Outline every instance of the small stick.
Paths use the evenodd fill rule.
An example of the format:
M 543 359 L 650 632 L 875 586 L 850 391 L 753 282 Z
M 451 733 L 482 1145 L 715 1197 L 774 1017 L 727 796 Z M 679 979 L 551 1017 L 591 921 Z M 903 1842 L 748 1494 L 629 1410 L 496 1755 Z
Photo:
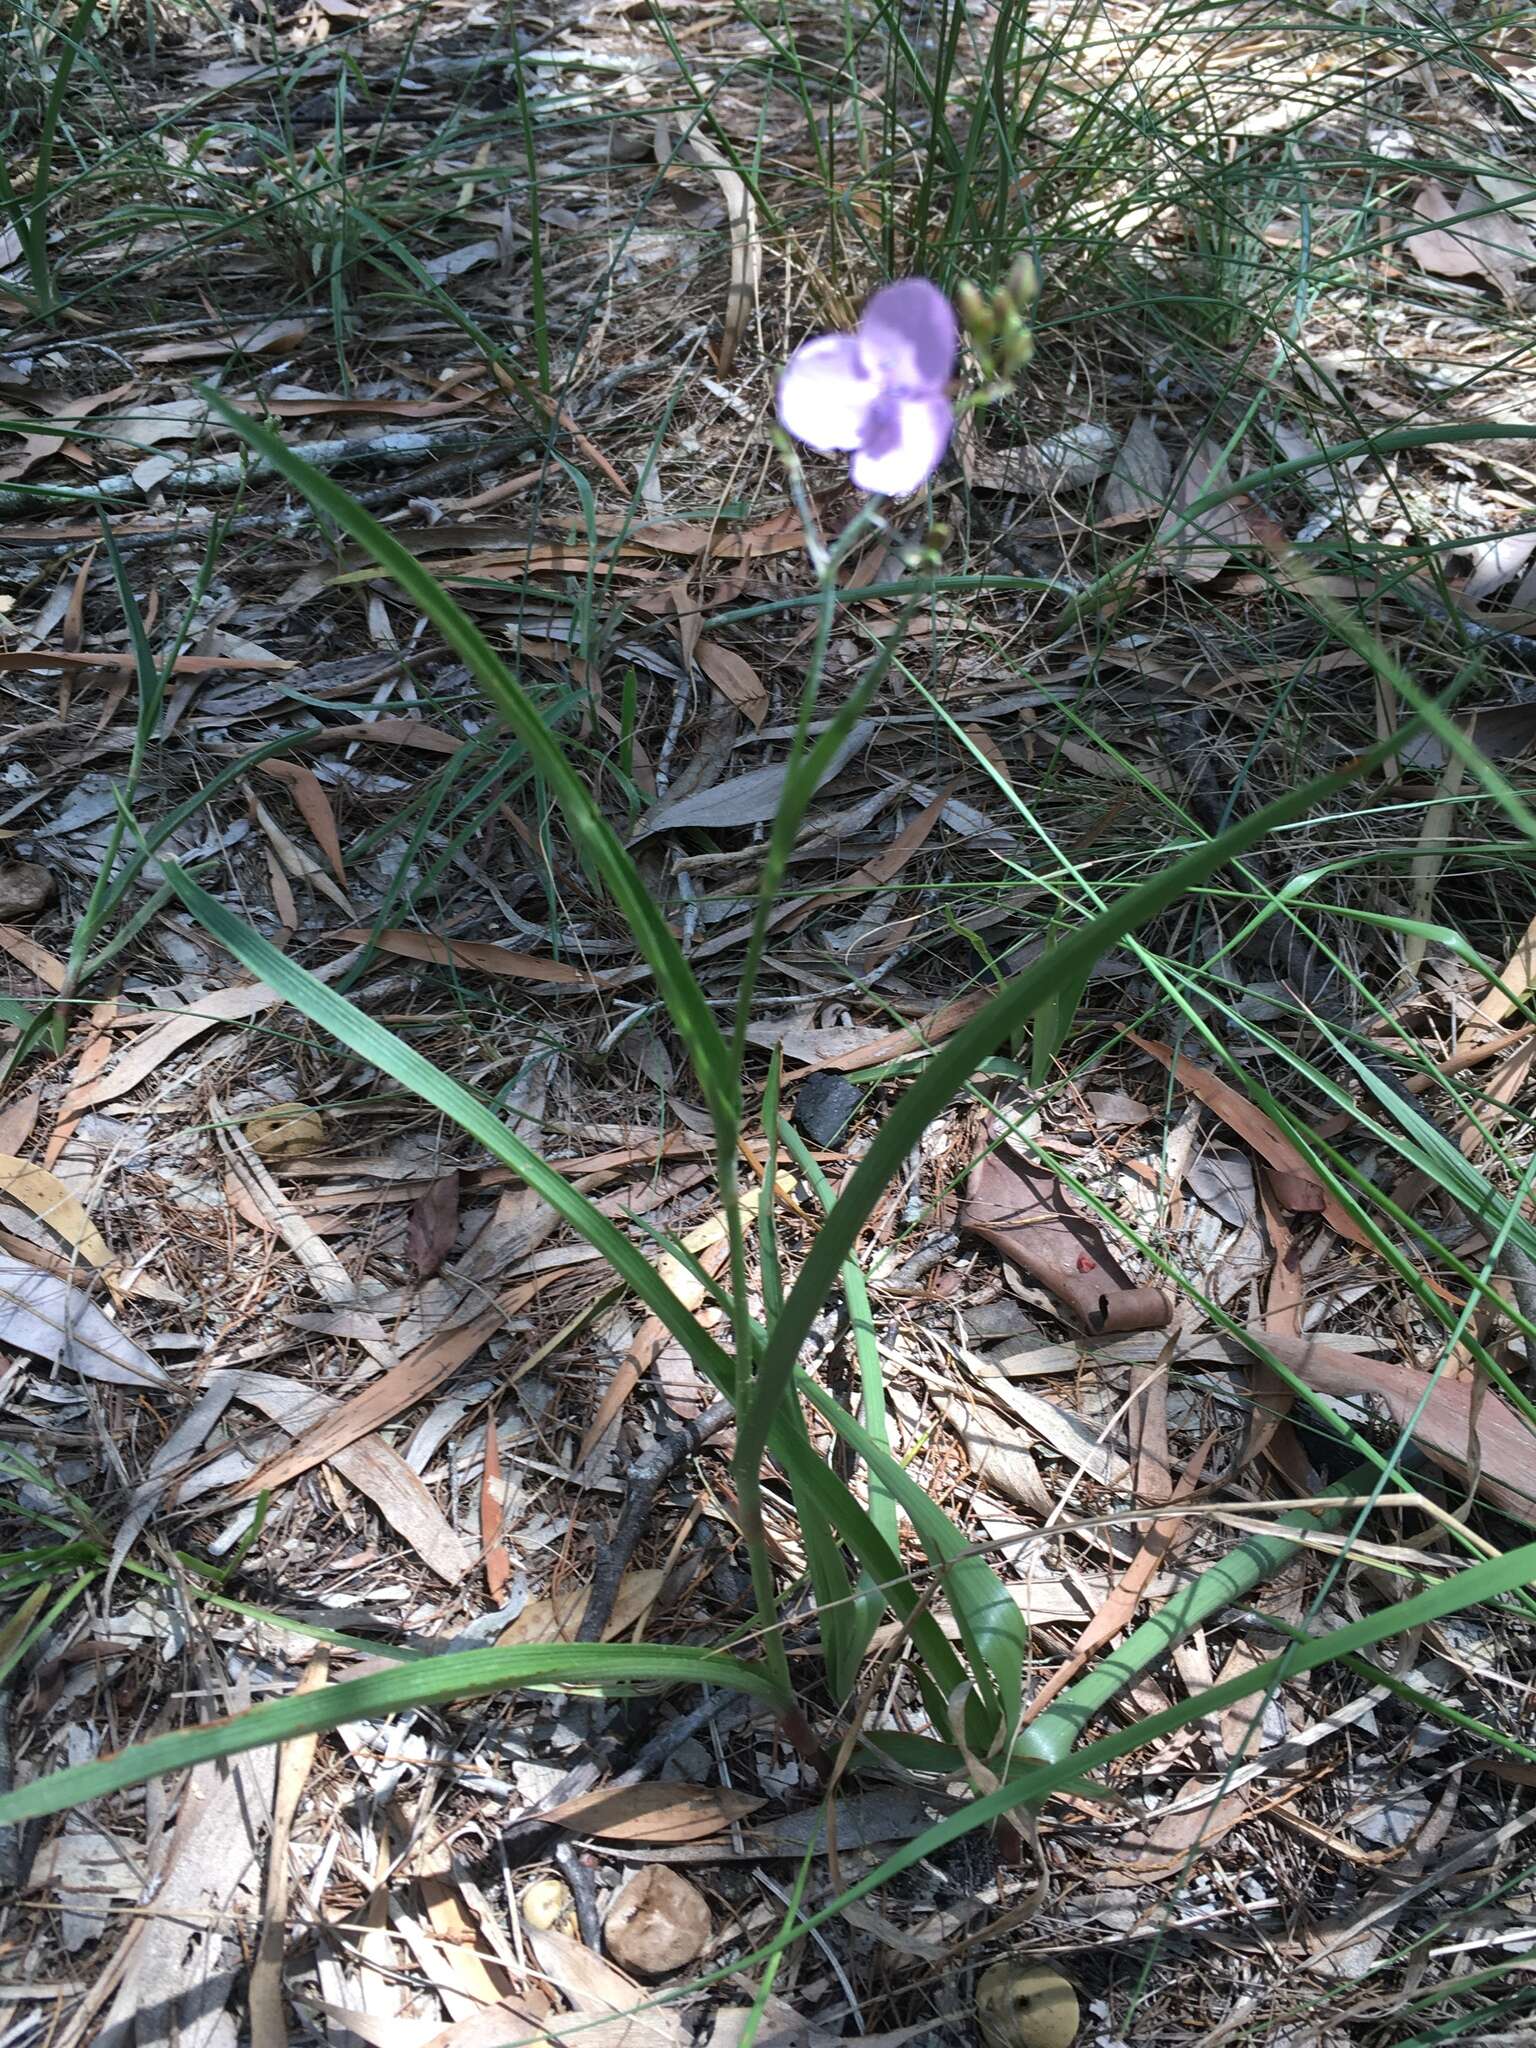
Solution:
M 598 1954 L 602 1949 L 602 1928 L 597 1908 L 595 1878 L 573 1843 L 567 1839 L 561 1839 L 554 1845 L 553 1858 L 565 1878 L 573 1898 L 581 1940 L 585 1946 Z
M 611 1542 L 599 1554 L 591 1590 L 575 1640 L 579 1642 L 600 1642 L 612 1614 L 625 1570 L 647 1524 L 661 1488 L 699 1447 L 729 1421 L 734 1411 L 730 1402 L 721 1398 L 632 1464 L 626 1476 L 626 1500 Z

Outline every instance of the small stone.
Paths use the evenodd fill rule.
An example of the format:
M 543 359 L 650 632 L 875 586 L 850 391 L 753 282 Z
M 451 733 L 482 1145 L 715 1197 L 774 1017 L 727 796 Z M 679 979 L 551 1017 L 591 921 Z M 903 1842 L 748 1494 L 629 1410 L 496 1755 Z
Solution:
M 604 1924 L 605 1945 L 616 1962 L 638 1976 L 656 1978 L 684 1969 L 702 1954 L 712 1935 L 712 1920 L 706 1900 L 696 1887 L 667 1865 L 645 1866 L 624 1885 L 609 1908 Z
M 276 1105 L 252 1118 L 244 1125 L 244 1134 L 260 1158 L 271 1161 L 302 1157 L 320 1148 L 327 1140 L 321 1113 L 308 1105 L 291 1102 Z
M 1021 1958 L 1006 1958 L 985 1970 L 977 1989 L 977 2021 L 986 2048 L 1068 2048 L 1078 2032 L 1080 2012 L 1076 1991 L 1067 1979 L 1045 1965 Z
M 51 870 L 37 864 L 21 860 L 0 861 L 0 921 L 8 922 L 33 918 L 53 903 L 57 894 L 57 883 Z
M 572 1895 L 567 1885 L 555 1877 L 536 1881 L 526 1887 L 520 1898 L 520 1912 L 525 1925 L 536 1932 L 558 1931 L 564 1933 L 576 1929 Z
M 793 1110 L 794 1124 L 812 1145 L 824 1149 L 832 1147 L 840 1140 L 861 1100 L 861 1091 L 840 1074 L 825 1072 L 809 1076 L 797 1089 Z

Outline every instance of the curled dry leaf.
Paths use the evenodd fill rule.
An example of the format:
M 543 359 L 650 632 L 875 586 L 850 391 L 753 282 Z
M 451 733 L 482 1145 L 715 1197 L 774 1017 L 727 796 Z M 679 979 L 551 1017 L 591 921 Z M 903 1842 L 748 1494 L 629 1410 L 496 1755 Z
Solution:
M 677 155 L 708 168 L 719 185 L 729 218 L 731 242 L 730 277 L 725 314 L 716 361 L 717 371 L 723 376 L 729 373 L 757 297 L 762 260 L 755 205 L 748 185 L 697 123 L 678 145 Z M 658 123 L 657 156 L 664 164 L 671 149 L 665 138 L 665 123 Z
M 0 920 L 8 922 L 35 917 L 53 902 L 57 894 L 57 884 L 52 871 L 38 864 L 22 860 L 0 861 Z
M 325 1128 L 320 1111 L 301 1103 L 280 1103 L 250 1119 L 244 1125 L 244 1135 L 260 1158 L 269 1163 L 304 1157 L 318 1149 L 325 1141 Z
M 558 1931 L 569 1936 L 575 1934 L 577 1925 L 572 1894 L 563 1881 L 553 1878 L 536 1881 L 525 1888 L 518 1902 L 524 1925 L 536 1932 Z
M 1169 1321 L 1169 1301 L 1156 1289 L 1136 1285 L 1114 1256 L 1096 1222 L 1077 1214 L 1069 1205 L 1060 1181 L 1009 1145 L 992 1147 L 971 1167 L 961 1226 L 992 1244 L 1052 1294 L 1081 1328 L 1093 1335 L 1162 1328 Z

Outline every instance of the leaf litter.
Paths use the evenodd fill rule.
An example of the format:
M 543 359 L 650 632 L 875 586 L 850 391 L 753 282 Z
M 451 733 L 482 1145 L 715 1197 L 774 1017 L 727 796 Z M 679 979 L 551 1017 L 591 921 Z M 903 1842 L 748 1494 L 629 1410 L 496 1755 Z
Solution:
M 155 91 L 216 94 L 250 147 L 267 148 L 257 95 L 302 59 L 346 175 L 428 135 L 446 186 L 434 227 L 399 227 L 445 302 L 395 297 L 337 358 L 332 307 L 313 297 L 314 254 L 335 250 L 344 295 L 368 286 L 345 246 L 268 236 L 245 198 L 250 170 L 206 140 L 243 254 L 215 278 L 149 231 L 57 256 L 90 325 L 0 355 L 9 498 L 0 664 L 12 710 L 4 846 L 56 877 L 2 932 L 7 1052 L 67 989 L 62 1035 L 2 1112 L 7 1443 L 20 1442 L 36 1475 L 16 1481 L 25 1510 L 83 1497 L 123 1543 L 99 1612 L 87 1604 L 28 1650 L 9 1697 L 30 1770 L 78 1759 L 158 1718 L 286 1690 L 329 1652 L 337 1673 L 468 1636 L 562 1641 L 578 1631 L 623 1496 L 654 1444 L 710 1399 L 536 1196 L 487 1178 L 483 1164 L 153 901 L 154 869 L 128 898 L 148 916 L 80 998 L 71 921 L 99 870 L 132 750 L 135 669 L 96 502 L 110 507 L 175 709 L 162 721 L 134 809 L 151 820 L 238 768 L 193 846 L 220 893 L 486 1093 L 498 1091 L 540 1151 L 602 1191 L 649 1257 L 674 1238 L 708 1274 L 729 1245 L 665 1019 L 630 1017 L 647 1000 L 627 934 L 520 787 L 468 679 L 208 425 L 193 380 L 212 365 L 432 559 L 544 689 L 576 693 L 604 803 L 643 861 L 715 999 L 727 1002 L 798 707 L 808 595 L 799 518 L 773 477 L 739 468 L 773 363 L 810 318 L 781 314 L 778 177 L 802 143 L 736 82 L 712 91 L 708 122 L 668 134 L 678 176 L 652 182 L 670 38 L 637 16 L 564 13 L 521 83 L 471 10 L 448 9 L 406 59 L 381 25 L 335 3 L 276 29 L 270 66 L 231 60 L 207 22 L 166 39 Z M 1454 638 L 1367 551 L 1429 534 L 1469 569 L 1456 601 L 1481 615 L 1511 587 L 1528 503 L 1516 448 L 1356 450 L 1362 424 L 1517 415 L 1497 316 L 1521 309 L 1536 267 L 1518 179 L 1413 177 L 1379 258 L 1336 241 L 1337 220 L 1314 211 L 1329 262 L 1361 266 L 1362 306 L 1422 294 L 1462 326 L 1431 335 L 1417 297 L 1393 347 L 1335 300 L 1290 367 L 1230 404 L 1205 372 L 1110 312 L 1089 268 L 1062 268 L 1061 306 L 1095 310 L 1071 379 L 1043 355 L 1015 420 L 961 451 L 977 494 L 965 561 L 1030 587 L 928 599 L 888 689 L 829 774 L 774 910 L 750 1045 L 781 1046 L 790 1076 L 857 1076 L 857 1105 L 825 1147 L 834 1178 L 927 1050 L 959 1029 L 1051 925 L 1011 791 L 1074 860 L 1170 840 L 1167 810 L 1209 793 L 1166 736 L 1215 709 L 1198 751 L 1220 811 L 1249 772 L 1294 775 L 1289 706 L 1319 721 L 1324 752 L 1352 749 L 1401 713 L 1263 582 L 1265 558 L 1321 522 L 1363 550 L 1330 567 L 1331 592 L 1453 659 Z M 1218 1073 L 1165 1013 L 1117 1050 L 1093 1040 L 1096 1086 L 1054 1082 L 1016 1112 L 1038 1147 L 990 1238 L 972 1228 L 976 1129 L 948 1110 L 871 1226 L 894 1449 L 967 1522 L 1034 1625 L 1036 1703 L 1076 1665 L 1176 1596 L 1209 1556 L 1216 1511 L 1307 1493 L 1323 1478 L 1265 1350 L 1308 1385 L 1377 1399 L 1377 1434 L 1426 1459 L 1388 1483 L 1424 1488 L 1474 1526 L 1530 1502 L 1517 1407 L 1460 1354 L 1448 1363 L 1398 1279 L 1230 1068 Z M 534 1935 L 462 1844 L 496 1840 L 574 1768 L 594 1779 L 552 1810 L 597 1898 L 678 1856 L 709 1893 L 718 1962 L 779 1923 L 785 1907 L 734 1867 L 816 1840 L 827 1762 L 794 1756 L 769 1724 L 725 1707 L 690 1731 L 691 1701 L 589 1703 L 513 1697 L 284 1749 L 241 1808 L 194 1842 L 207 1777 L 42 1845 L 27 1896 L 38 1982 L 90 1969 L 77 2039 L 142 2002 L 147 1969 L 176 2005 L 239 2012 L 234 1933 L 265 1915 L 250 2002 L 265 2048 L 290 2015 L 391 2043 L 637 2033 L 641 1984 L 570 1935 Z M 1252 1728 L 1148 1751 L 1113 1800 L 1058 1801 L 1041 1828 L 1054 1894 L 982 1851 L 881 1895 L 882 1917 L 797 1952 L 758 2037 L 956 2038 L 979 1959 L 968 1935 L 1010 1925 L 1071 1958 L 1112 2028 L 1132 1996 L 1149 2039 L 1184 2038 L 1192 2012 L 1291 2039 L 1290 1964 L 1353 1985 L 1442 1913 L 1474 1910 L 1469 1845 L 1520 1853 L 1490 1786 L 1382 1687 L 1357 1719 L 1340 1680 L 1282 1687 Z M 667 1476 L 602 1633 L 716 1642 L 746 1618 L 718 1437 Z M 531 337 L 526 221 L 486 201 L 527 174 L 522 133 L 497 111 L 527 105 L 551 181 L 540 195 L 557 374 L 573 380 L 552 415 L 489 372 L 456 314 Z M 1487 1064 L 1509 1000 L 1434 950 L 1401 1015 L 1436 1074 Z M 1255 23 L 1206 80 L 1226 137 L 1263 137 L 1281 83 L 1319 60 L 1310 31 Z M 1413 1680 L 1478 1716 L 1499 1712 L 1523 1644 L 1509 1616 L 1460 1623 L 1433 1645 Z M 935 1809 L 907 1792 L 836 1791 L 834 1859 L 810 1864 L 815 1904 L 871 1845 L 915 1838 Z M 851 574 L 829 666 L 845 691 L 889 626 L 904 533 Z M 1530 978 L 1523 907 L 1506 933 L 1436 863 L 1425 916 L 1466 916 L 1469 939 L 1522 995 Z M 1269 1640 L 1242 1613 L 1138 1683 L 1145 1713 Z M 1400 1586 L 1427 1525 L 1377 1519 L 1348 1565 L 1337 1611 Z M 1463 70 L 1440 78 L 1438 119 L 1481 145 L 1525 79 L 1504 60 L 1483 99 Z M 1434 1820 L 1382 1867 L 1342 1819 L 1399 1787 Z M 762 59 L 730 11 L 672 10 L 668 26 L 730 78 Z M 205 1931 L 167 1963 L 134 1910 L 146 1857 Z M 1527 751 L 1512 642 L 1471 727 L 1502 759 Z M 1100 1021 L 1140 1018 L 1148 992 L 1111 960 L 1089 992 L 1083 1049 Z M 1190 255 L 1168 215 L 1121 229 L 1167 285 Z M 1243 1001 L 1306 1006 L 1295 957 L 1249 961 Z M 606 311 L 584 338 L 570 320 L 597 238 L 617 249 Z M 1325 1581 L 1302 1557 L 1267 1589 L 1270 1618 L 1299 1620 Z M 1302 469 L 1188 520 L 1192 503 L 1281 460 Z M 172 1573 L 198 1621 L 196 1651 L 137 1566 Z M 899 1643 L 877 1644 L 897 1723 L 914 1712 Z M 1237 1067 L 1286 1101 L 1287 1074 L 1239 1034 Z M 687 2025 L 724 2043 L 742 2007 L 700 1996 Z M 328 1915 L 323 1939 L 285 1954 L 295 1897 Z M 408 77 L 375 133 L 338 114 Z M 1255 226 L 1263 250 L 1300 230 L 1283 194 Z M 134 326 L 133 263 L 175 310 Z M 1269 1874 L 1303 1858 L 1316 1927 Z M 596 537 L 611 615 L 577 596 Z M 793 1572 L 803 1534 L 775 1504 L 777 1561 Z M 822 258 L 794 242 L 790 275 L 830 289 Z M 809 499 L 830 529 L 847 510 L 819 471 Z M 788 1178 L 780 1211 L 797 1254 L 804 1190 Z M 226 522 L 211 586 L 198 585 L 211 518 Z M 1398 963 L 1366 944 L 1360 972 L 1394 986 Z M 695 1315 L 714 1314 L 692 1267 L 674 1269 Z M 542 1096 L 506 1088 L 550 1051 Z M 1276 411 L 1274 436 L 1244 423 L 1247 398 Z

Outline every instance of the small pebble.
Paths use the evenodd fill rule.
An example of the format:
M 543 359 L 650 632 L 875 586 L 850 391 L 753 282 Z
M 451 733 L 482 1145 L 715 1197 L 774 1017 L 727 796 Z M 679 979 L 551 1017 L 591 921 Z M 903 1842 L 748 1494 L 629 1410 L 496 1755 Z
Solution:
M 861 1090 L 840 1074 L 820 1073 L 809 1076 L 797 1089 L 793 1109 L 793 1120 L 797 1128 L 812 1145 L 820 1149 L 831 1148 L 841 1139 L 861 1100 Z
M 671 1867 L 659 1864 L 643 1868 L 622 1887 L 609 1909 L 603 1926 L 608 1952 L 619 1965 L 639 1976 L 655 1978 L 681 1970 L 696 1960 L 705 1950 L 713 1931 L 710 1910 L 702 1893 Z
M 575 1933 L 575 1922 L 572 1894 L 564 1882 L 556 1878 L 536 1880 L 525 1888 L 519 1902 L 522 1919 L 527 1927 L 536 1932 L 554 1931 Z
M 33 918 L 51 905 L 57 894 L 56 879 L 50 870 L 40 865 L 22 860 L 0 861 L 0 921 L 9 922 Z
M 990 1966 L 982 1975 L 977 1991 L 977 2022 L 986 2048 L 1069 2048 L 1079 2029 L 1080 2011 L 1076 1993 L 1069 1981 L 1048 1966 L 1023 1958 L 1006 1958 Z

